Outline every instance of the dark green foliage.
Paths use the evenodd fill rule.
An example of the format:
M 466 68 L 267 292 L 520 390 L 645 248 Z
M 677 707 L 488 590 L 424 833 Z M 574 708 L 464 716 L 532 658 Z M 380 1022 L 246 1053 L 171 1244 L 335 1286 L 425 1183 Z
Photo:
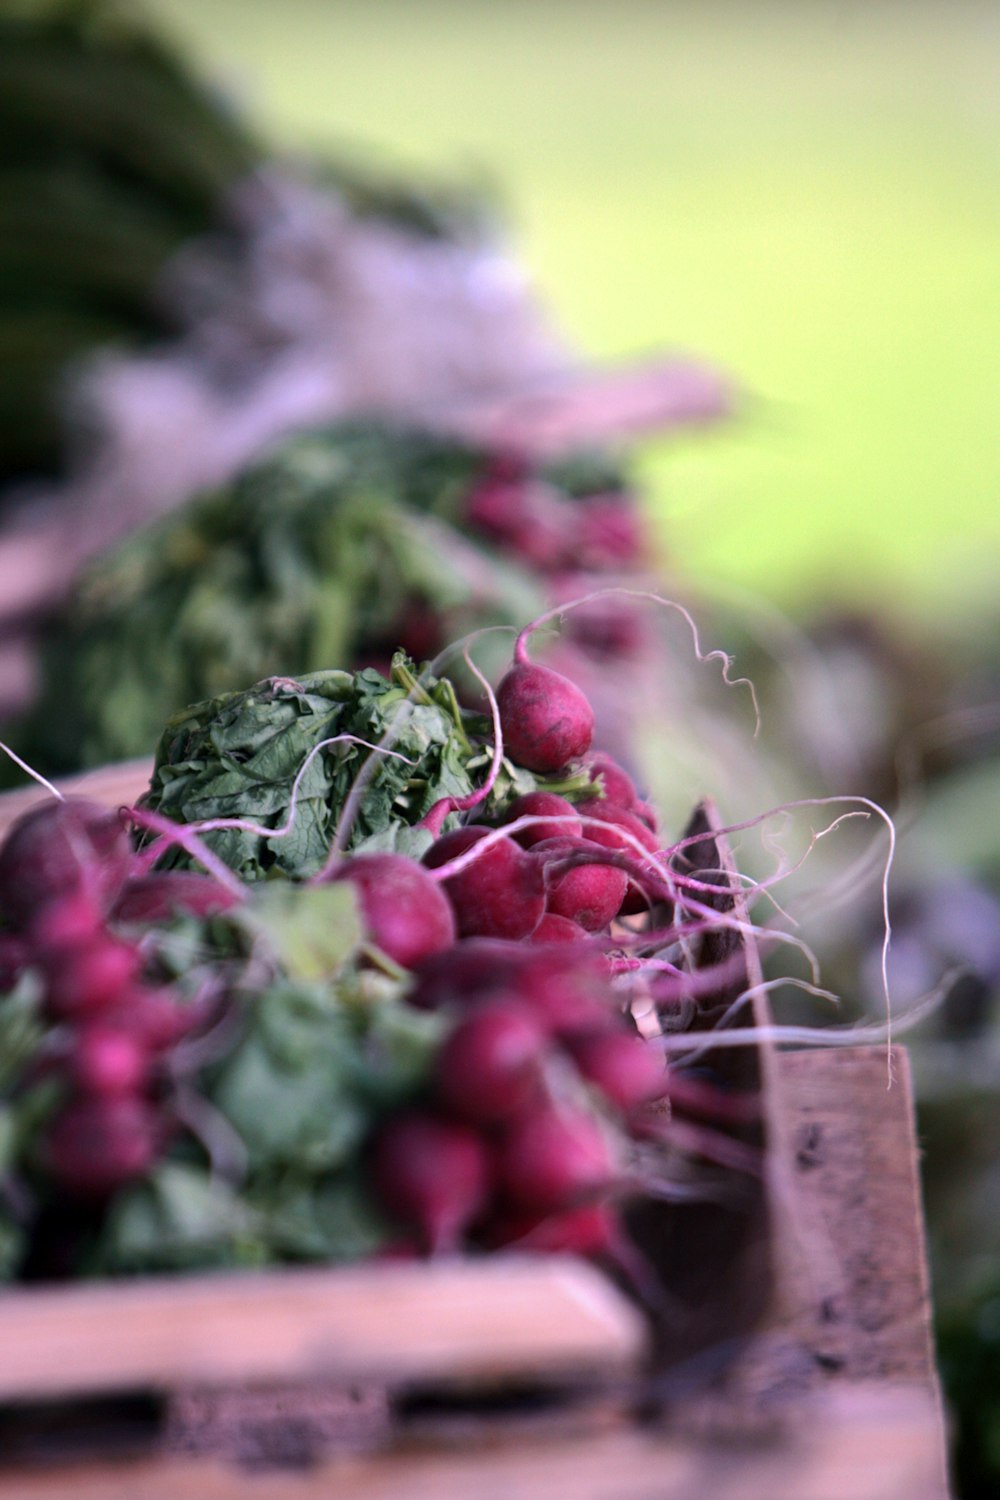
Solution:
M 87 574 L 52 631 L 45 654 L 43 699 L 17 744 L 37 764 L 53 772 L 148 753 L 166 719 L 184 706 L 274 675 L 307 673 L 364 659 L 386 663 L 406 635 L 422 630 L 432 651 L 476 624 L 521 624 L 539 610 L 539 593 L 526 574 L 465 538 L 458 529 L 463 497 L 482 460 L 479 454 L 448 441 L 371 424 L 345 424 L 294 435 L 228 485 L 129 539 Z

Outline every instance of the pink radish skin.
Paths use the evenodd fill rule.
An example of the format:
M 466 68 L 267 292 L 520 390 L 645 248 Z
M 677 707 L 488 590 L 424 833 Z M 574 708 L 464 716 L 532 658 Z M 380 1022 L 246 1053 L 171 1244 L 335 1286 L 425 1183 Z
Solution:
M 591 933 L 606 929 L 618 913 L 628 885 L 628 877 L 602 854 L 601 847 L 586 838 L 577 840 L 562 838 L 542 841 L 531 852 L 544 863 L 547 913 L 565 918 Z
M 90 895 L 99 911 L 105 911 L 127 876 L 132 857 L 129 840 L 118 814 L 82 798 L 43 803 L 25 814 L 13 825 L 0 849 L 0 908 L 13 925 L 27 928 L 41 908 L 80 892 Z
M 143 875 L 129 879 L 125 884 L 112 910 L 112 919 L 126 924 L 150 925 L 168 922 L 178 916 L 186 915 L 204 918 L 230 910 L 239 903 L 239 897 L 210 876 L 196 871 L 174 870 Z
M 524 660 L 518 662 L 502 678 L 496 693 L 506 755 L 517 764 L 542 774 L 556 772 L 589 750 L 594 732 L 594 712 L 585 695 L 572 681 L 551 669 Z
M 86 1017 L 115 1005 L 132 985 L 139 971 L 140 959 L 136 949 L 105 934 L 99 935 L 75 946 L 65 946 L 43 956 L 42 964 L 45 981 L 45 1008 L 50 1017 L 59 1020 L 73 1020 Z
M 572 821 L 543 822 L 520 829 L 512 836 L 522 848 L 529 848 L 546 839 L 558 837 L 580 838 L 583 833 L 583 825 L 576 815 L 577 811 L 569 801 L 555 793 L 537 791 L 520 796 L 510 805 L 504 822 L 512 822 L 524 816 L 543 817 Z
M 564 1209 L 608 1186 L 614 1174 L 612 1155 L 601 1129 L 592 1117 L 579 1111 L 559 1111 L 547 1104 L 515 1120 L 504 1134 L 496 1150 L 495 1165 L 498 1183 L 511 1206 L 541 1213 Z
M 624 872 L 612 866 L 596 863 L 579 865 L 554 878 L 549 886 L 547 900 L 547 910 L 549 914 L 565 918 L 578 925 L 589 933 L 605 930 L 618 914 L 626 893 L 628 879 Z
M 125 1184 L 142 1176 L 152 1167 L 159 1153 L 161 1133 L 151 1106 L 132 1097 L 98 1097 L 72 1100 L 52 1122 L 43 1145 L 44 1160 L 50 1173 L 67 1192 L 75 1197 L 100 1200 L 108 1197 Z
M 206 1008 L 196 1003 L 179 1003 L 168 988 L 154 989 L 136 986 L 121 996 L 115 1004 L 100 1014 L 100 1022 L 120 1033 L 134 1038 L 137 1046 L 149 1053 L 160 1053 L 172 1047 L 206 1019 Z
M 94 1024 L 83 1027 L 74 1039 L 70 1060 L 72 1075 L 82 1094 L 106 1097 L 123 1097 L 140 1093 L 148 1080 L 150 1070 L 148 1051 L 138 1036 L 107 1025 Z
M 618 1012 L 609 1008 L 608 967 L 603 955 L 592 952 L 589 945 L 561 943 L 540 945 L 476 938 L 459 942 L 454 948 L 421 964 L 416 985 L 407 999 L 422 1010 L 451 1007 L 461 1012 L 492 1001 L 512 1001 L 528 1008 L 546 1034 L 559 1035 L 598 1029 Z
M 567 918 L 551 912 L 546 912 L 531 938 L 531 943 L 574 943 L 588 941 L 589 935 L 581 926 Z
M 384 853 L 351 857 L 335 873 L 332 879 L 349 881 L 358 893 L 363 918 L 370 941 L 403 968 L 410 969 L 424 959 L 453 945 L 457 936 L 455 919 L 449 899 L 423 866 L 402 855 Z
M 467 1127 L 415 1110 L 391 1117 L 377 1133 L 372 1146 L 372 1179 L 384 1207 L 404 1225 L 418 1232 L 423 1247 L 436 1254 L 457 1249 L 465 1231 L 482 1213 L 489 1194 L 489 1165 L 485 1147 L 477 1133 Z
M 26 928 L 26 934 L 33 948 L 43 953 L 56 948 L 81 944 L 97 937 L 104 929 L 104 916 L 89 890 L 79 890 L 41 907 L 33 916 Z
M 528 1009 L 508 1003 L 482 1007 L 463 1019 L 440 1048 L 435 1071 L 435 1092 L 440 1105 L 461 1119 L 474 1124 L 492 1124 L 512 1116 L 527 1105 L 540 1087 L 546 1036 Z
M 614 759 L 605 753 L 599 752 L 588 757 L 587 763 L 591 781 L 595 783 L 600 779 L 603 789 L 600 798 L 591 798 L 580 809 L 590 814 L 603 800 L 628 809 L 633 809 L 638 799 L 638 792 L 632 779 Z
M 642 1038 L 623 1032 L 604 1031 L 570 1039 L 570 1049 L 581 1074 L 596 1086 L 609 1101 L 626 1114 L 630 1114 L 644 1105 L 667 1094 L 668 1077 L 662 1056 Z
M 612 1253 L 620 1239 L 621 1231 L 612 1207 L 603 1203 L 589 1203 L 543 1216 L 522 1211 L 495 1215 L 484 1227 L 481 1237 L 484 1244 L 492 1248 L 504 1248 L 526 1252 L 565 1253 L 592 1257 Z
M 510 838 L 499 838 L 465 869 L 443 880 L 444 889 L 454 912 L 459 937 L 480 936 L 513 940 L 528 938 L 537 926 L 545 910 L 545 894 L 542 873 L 536 861 Z M 431 869 L 440 868 L 491 835 L 490 830 L 480 826 L 468 826 L 445 834 L 433 844 L 424 857 L 424 864 Z
M 659 852 L 658 840 L 647 824 L 631 811 L 619 805 L 601 800 L 585 806 L 587 816 L 593 820 L 585 824 L 585 837 L 601 846 L 626 853 L 636 860 L 640 858 L 633 843 L 616 832 L 619 828 L 653 855 Z M 630 880 L 620 908 L 621 916 L 646 913 L 655 900 L 662 900 L 662 891 L 656 890 L 655 880 L 651 882 L 654 890 L 648 891 L 643 880 Z

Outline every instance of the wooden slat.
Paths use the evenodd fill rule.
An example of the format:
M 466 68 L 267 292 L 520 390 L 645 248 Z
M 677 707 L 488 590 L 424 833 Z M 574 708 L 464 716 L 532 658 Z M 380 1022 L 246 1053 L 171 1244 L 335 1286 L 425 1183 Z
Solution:
M 798 1329 L 827 1368 L 835 1367 L 850 1376 L 934 1380 L 930 1306 L 909 1060 L 904 1048 L 891 1049 L 892 1087 L 888 1087 L 888 1056 L 883 1048 L 855 1047 L 833 1050 L 807 1050 L 779 1054 L 774 1103 L 783 1113 L 795 1211 L 791 1229 L 797 1241 L 787 1260 Z
M 932 1404 L 920 1387 L 895 1387 L 867 1382 L 828 1396 L 797 1412 L 794 1423 L 774 1426 L 767 1440 L 748 1444 L 730 1441 L 699 1442 L 688 1436 L 627 1429 L 572 1439 L 505 1440 L 501 1426 L 495 1439 L 458 1449 L 420 1446 L 367 1457 L 342 1457 L 306 1470 L 239 1470 L 214 1461 L 173 1460 L 72 1466 L 57 1472 L 8 1471 L 0 1480 L 0 1500 L 223 1500 L 471 1500 L 743 1500 L 947 1500 L 947 1486 L 934 1433 Z
M 644 1328 L 638 1312 L 596 1269 L 569 1258 L 517 1256 L 436 1264 L 391 1265 L 153 1279 L 41 1289 L 23 1288 L 0 1295 L 0 1400 L 20 1401 L 72 1394 L 310 1379 L 481 1380 L 518 1375 L 552 1379 L 633 1368 L 644 1347 Z
M 87 797 L 111 807 L 132 804 L 148 789 L 153 765 L 152 759 L 145 757 L 97 768 L 54 783 L 63 795 Z M 25 787 L 0 795 L 0 838 L 14 821 L 30 808 L 51 798 L 51 794 L 32 780 Z

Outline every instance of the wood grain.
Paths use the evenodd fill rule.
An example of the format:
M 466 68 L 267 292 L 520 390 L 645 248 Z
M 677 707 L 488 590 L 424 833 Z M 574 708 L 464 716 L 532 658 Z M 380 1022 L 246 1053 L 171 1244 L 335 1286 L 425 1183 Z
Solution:
M 13 1290 L 0 1295 L 0 1401 L 25 1401 L 75 1394 L 321 1378 L 484 1381 L 515 1375 L 554 1379 L 634 1369 L 644 1347 L 644 1326 L 635 1308 L 592 1266 L 566 1258 L 519 1255 L 468 1261 L 207 1275 Z
M 459 1449 L 415 1444 L 383 1454 L 341 1457 L 302 1471 L 242 1471 L 211 1460 L 142 1461 L 76 1466 L 53 1473 L 25 1470 L 0 1476 L 0 1500 L 213 1500 L 474 1500 L 654 1500 L 904 1500 L 947 1500 L 931 1399 L 919 1389 L 865 1382 L 804 1406 L 795 1429 L 763 1442 L 710 1444 L 632 1427 L 567 1442 L 555 1438 L 509 1441 L 500 1425 L 493 1439 Z

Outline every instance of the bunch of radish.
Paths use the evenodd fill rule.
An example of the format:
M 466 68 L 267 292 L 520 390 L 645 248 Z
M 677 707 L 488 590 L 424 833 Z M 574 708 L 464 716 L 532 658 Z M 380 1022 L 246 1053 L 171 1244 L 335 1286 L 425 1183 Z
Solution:
M 102 1200 L 149 1171 L 168 1145 L 172 1127 L 165 1097 L 165 1057 L 201 1018 L 198 1005 L 186 1002 L 161 972 L 146 937 L 151 919 L 166 921 L 175 910 L 207 912 L 229 905 L 232 896 L 207 877 L 194 872 L 142 875 L 123 818 L 97 803 L 73 799 L 45 802 L 19 820 L 0 849 L 0 908 L 7 924 L 0 933 L 0 993 L 11 989 L 30 970 L 40 984 L 40 1012 L 48 1032 L 32 1071 L 62 1083 L 60 1101 L 45 1130 L 40 1149 L 42 1167 L 60 1190 L 84 1199 Z
M 648 565 L 649 550 L 636 497 L 628 488 L 606 483 L 592 491 L 571 495 L 554 486 L 520 456 L 498 453 L 491 456 L 466 496 L 464 522 L 470 530 L 544 580 L 546 593 L 553 602 L 581 596 L 603 579 L 641 576 Z M 639 616 L 623 599 L 608 598 L 576 612 L 566 623 L 570 640 L 600 658 L 633 655 L 642 636 Z
M 582 761 L 597 793 L 576 806 L 555 792 L 537 791 L 512 800 L 499 827 L 472 822 L 439 835 L 420 864 L 397 854 L 362 855 L 342 861 L 332 878 L 354 882 L 372 944 L 415 974 L 409 1003 L 448 1014 L 450 1027 L 420 1105 L 383 1123 L 371 1145 L 372 1183 L 413 1250 L 435 1252 L 469 1244 L 567 1250 L 621 1257 L 623 1238 L 614 1203 L 636 1191 L 635 1145 L 650 1135 L 650 1104 L 667 1098 L 669 1087 L 663 1054 L 640 1035 L 613 980 L 614 922 L 623 915 L 651 914 L 668 903 L 666 872 L 658 865 L 654 817 L 625 770 L 607 755 L 590 755 L 595 718 L 584 695 L 566 677 L 530 661 L 520 641 L 514 664 L 498 686 L 496 702 L 504 752 L 518 764 L 537 773 L 556 774 Z
M 654 994 L 667 944 L 676 943 L 679 901 L 671 850 L 660 850 L 655 817 L 622 765 L 593 748 L 594 715 L 584 693 L 566 677 L 528 658 L 526 630 L 492 700 L 492 770 L 472 795 L 443 797 L 422 817 L 423 858 L 382 850 L 331 851 L 326 868 L 295 885 L 350 884 L 362 929 L 362 944 L 330 982 L 376 998 L 385 993 L 441 1022 L 435 1052 L 405 1098 L 375 1112 L 359 1149 L 359 1166 L 385 1220 L 391 1253 L 428 1254 L 507 1247 L 575 1251 L 629 1262 L 619 1207 L 648 1183 L 649 1144 L 668 1142 L 674 1079 L 656 1042 L 641 1035 L 631 1007 L 637 972 Z M 234 986 L 222 958 L 203 965 L 200 983 L 187 985 L 164 958 L 163 934 L 178 917 L 235 924 L 254 893 L 213 855 L 197 824 L 179 825 L 143 807 L 112 812 L 85 801 L 52 800 L 21 818 L 0 848 L 0 1002 L 27 975 L 38 988 L 43 1037 L 29 1074 L 58 1082 L 58 1097 L 39 1138 L 33 1171 L 48 1191 L 103 1208 L 183 1145 L 189 1122 L 176 1107 L 182 1055 L 225 1012 L 240 1034 L 240 1008 L 255 1003 L 252 988 L 281 980 L 280 963 L 255 956 Z M 502 763 L 534 775 L 541 789 L 489 800 Z M 159 869 L 158 858 L 179 845 L 206 869 Z M 198 940 L 212 958 L 208 926 Z

